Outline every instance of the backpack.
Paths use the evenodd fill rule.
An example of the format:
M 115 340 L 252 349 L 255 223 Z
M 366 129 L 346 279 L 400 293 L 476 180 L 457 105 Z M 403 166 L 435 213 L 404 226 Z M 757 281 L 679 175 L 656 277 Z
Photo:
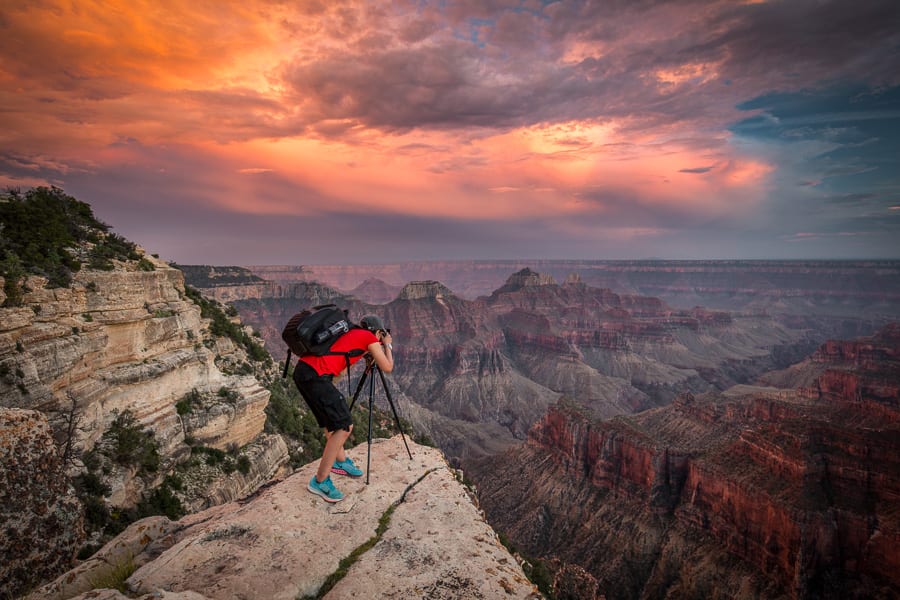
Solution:
M 313 355 L 317 356 L 336 355 L 345 356 L 347 363 L 349 376 L 350 357 L 364 354 L 362 350 L 354 350 L 350 352 L 331 352 L 331 346 L 340 336 L 349 331 L 359 327 L 349 321 L 347 310 L 338 308 L 335 304 L 324 304 L 297 313 L 288 320 L 282 332 L 282 338 L 288 346 L 288 352 L 282 377 L 287 377 L 292 352 L 295 356 Z

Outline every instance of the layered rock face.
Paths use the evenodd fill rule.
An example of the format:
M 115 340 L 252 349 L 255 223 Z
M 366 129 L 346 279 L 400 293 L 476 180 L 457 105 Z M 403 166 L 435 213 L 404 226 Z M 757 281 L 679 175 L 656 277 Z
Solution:
M 329 301 L 350 309 L 352 319 L 371 312 L 380 315 L 393 332 L 397 367 L 391 376 L 394 396 L 406 416 L 432 437 L 449 456 L 463 460 L 467 455 L 494 452 L 525 436 L 530 426 L 561 396 L 573 397 L 601 418 L 666 404 L 679 392 L 724 388 L 738 381 L 747 381 L 767 369 L 782 365 L 771 356 L 774 348 L 808 347 L 807 332 L 789 328 L 764 315 L 738 315 L 705 309 L 675 310 L 657 298 L 616 293 L 587 285 L 575 274 L 560 285 L 552 277 L 523 268 L 492 294 L 474 301 L 461 298 L 437 280 L 409 282 L 389 304 L 369 305 L 318 284 L 295 283 L 277 286 L 278 297 L 255 297 L 250 294 L 234 302 L 243 319 L 261 332 L 271 353 L 279 358 L 286 350 L 280 337 L 282 325 L 300 308 Z M 221 297 L 236 288 L 221 285 L 203 292 Z
M 244 446 L 262 432 L 268 393 L 253 376 L 226 375 L 215 362 L 217 357 L 237 353 L 234 344 L 228 338 L 214 338 L 208 347 L 202 343 L 206 326 L 195 303 L 185 297 L 182 273 L 157 260 L 155 271 L 80 271 L 70 288 L 46 289 L 40 277 L 29 278 L 23 307 L 0 309 L 4 321 L 0 335 L 0 361 L 7 373 L 0 381 L 0 397 L 4 406 L 40 410 L 47 413 L 55 430 L 62 430 L 60 419 L 73 412 L 78 418 L 74 444 L 77 451 L 91 449 L 111 422 L 115 414 L 131 411 L 141 424 L 153 430 L 161 444 L 160 453 L 174 462 L 186 449 L 183 438 L 189 434 L 210 447 L 225 449 L 231 445 Z M 174 404 L 193 389 L 214 395 L 223 388 L 234 390 L 229 402 L 214 402 L 208 411 L 181 419 Z
M 70 484 L 45 416 L 41 412 L 0 408 L 0 521 L 2 528 L 0 539 L 0 556 L 7 558 L 0 562 L 0 589 L 4 590 L 4 595 L 23 589 L 32 582 L 52 576 L 67 568 L 84 539 L 82 508 Z
M 48 420 L 57 445 L 72 459 L 66 464 L 69 477 L 84 471 L 83 455 L 100 447 L 120 417 L 131 414 L 138 429 L 150 432 L 160 461 L 144 471 L 136 464 L 105 462 L 106 504 L 116 507 L 132 507 L 161 483 L 166 474 L 190 457 L 192 444 L 225 451 L 254 443 L 256 463 L 246 473 L 216 481 L 210 490 L 196 490 L 195 500 L 202 505 L 229 500 L 262 484 L 287 460 L 287 448 L 280 438 L 262 435 L 269 393 L 253 376 L 232 374 L 248 361 L 247 354 L 229 338 L 210 334 L 210 320 L 201 317 L 201 308 L 186 296 L 182 273 L 161 261 L 145 257 L 154 270 L 140 270 L 135 262 L 121 262 L 113 271 L 80 270 L 69 288 L 48 288 L 43 277 L 29 277 L 21 306 L 0 309 L 0 406 L 19 411 L 41 411 Z M 23 521 L 42 510 L 39 503 L 18 515 Z M 2 557 L 11 564 L 20 564 L 23 557 L 14 553 Z M 188 396 L 197 399 L 180 410 L 177 405 Z M 22 538 L 21 544 L 38 543 L 34 538 Z M 13 514 L 9 526 L 17 528 Z
M 504 455 L 510 477 L 498 475 L 487 462 L 469 469 L 491 523 L 532 554 L 582 566 L 596 579 L 598 590 L 609 598 L 669 597 L 772 598 L 890 597 L 900 591 L 900 436 L 900 338 L 896 325 L 858 342 L 831 342 L 822 346 L 812 359 L 828 364 L 813 386 L 791 389 L 738 386 L 723 393 L 680 396 L 672 405 L 598 423 L 573 404 L 558 404 L 531 430 L 527 444 Z
M 341 477 L 335 481 L 348 496 L 338 504 L 329 504 L 305 489 L 317 466 L 310 463 L 286 479 L 273 482 L 255 495 L 188 516 L 175 523 L 159 516 L 137 522 L 88 561 L 33 594 L 28 599 L 54 600 L 102 597 L 121 600 L 127 597 L 112 591 L 89 591 L 98 580 L 125 563 L 135 567 L 126 582 L 130 597 L 202 599 L 292 599 L 300 597 L 349 598 L 515 598 L 538 600 L 541 596 L 527 580 L 519 564 L 500 543 L 439 451 L 410 443 L 411 460 L 399 436 L 388 440 L 376 440 L 371 449 L 370 484 Z M 348 451 L 362 465 L 365 445 Z M 340 577 L 340 561 L 347 560 L 346 576 Z

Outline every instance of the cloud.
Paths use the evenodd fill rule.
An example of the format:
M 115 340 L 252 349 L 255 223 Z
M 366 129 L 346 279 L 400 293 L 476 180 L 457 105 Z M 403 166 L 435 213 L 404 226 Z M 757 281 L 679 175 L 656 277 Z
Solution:
M 771 244 L 798 231 L 898 231 L 893 221 L 869 224 L 870 215 L 894 214 L 900 146 L 900 19 L 895 1 L 881 0 L 852 4 L 838 0 L 746 3 L 698 0 L 619 2 L 288 2 L 257 0 L 199 3 L 138 1 L 114 10 L 106 2 L 44 2 L 5 7 L 0 18 L 0 100 L 5 111 L 0 147 L 0 181 L 55 183 L 110 212 L 107 221 L 190 252 L 190 244 L 149 228 L 183 229 L 153 212 L 203 214 L 215 231 L 191 233 L 213 246 L 233 232 L 256 257 L 249 234 L 291 236 L 272 222 L 315 223 L 311 238 L 332 230 L 364 243 L 370 236 L 341 222 L 378 213 L 384 229 L 415 228 L 419 255 L 533 250 L 536 230 L 547 252 L 667 254 L 665 243 L 682 256 L 716 252 L 714 241 L 759 254 L 778 251 Z M 405 251 L 376 241 L 378 252 L 392 255 Z M 455 239 L 439 243 L 441 231 Z

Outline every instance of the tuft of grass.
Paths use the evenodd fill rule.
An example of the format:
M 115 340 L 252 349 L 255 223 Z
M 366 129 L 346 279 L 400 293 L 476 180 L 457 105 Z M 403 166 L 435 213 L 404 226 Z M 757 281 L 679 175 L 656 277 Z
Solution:
M 89 578 L 89 582 L 93 589 L 114 589 L 123 593 L 127 592 L 126 581 L 135 571 L 136 567 L 133 556 L 129 554 L 123 561 L 114 565 L 112 570 L 99 574 L 93 578 Z
M 393 513 L 398 503 L 394 503 L 384 512 L 380 518 L 375 534 L 345 557 L 340 561 L 337 570 L 328 576 L 320 589 L 313 595 L 305 595 L 299 600 L 318 600 L 324 597 L 339 581 L 345 577 L 350 568 L 360 557 L 376 545 L 388 527 Z

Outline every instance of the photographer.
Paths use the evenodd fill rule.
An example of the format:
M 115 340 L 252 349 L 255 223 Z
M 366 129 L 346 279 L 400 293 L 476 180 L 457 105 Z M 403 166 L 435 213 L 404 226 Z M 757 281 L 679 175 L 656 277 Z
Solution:
M 303 356 L 298 360 L 293 376 L 295 384 L 321 427 L 325 429 L 326 443 L 317 472 L 308 484 L 309 491 L 322 497 L 328 502 L 337 502 L 343 499 L 343 493 L 336 489 L 330 478 L 330 472 L 359 478 L 363 473 L 346 454 L 343 446 L 352 432 L 352 421 L 346 398 L 333 383 L 333 378 L 341 376 L 348 367 L 363 357 L 374 362 L 383 372 L 391 372 L 394 365 L 390 332 L 384 326 L 380 318 L 374 315 L 366 315 L 360 321 L 360 326 L 345 333 L 330 347 L 333 352 L 342 353 L 361 351 L 357 356 L 346 358 L 342 355 Z

